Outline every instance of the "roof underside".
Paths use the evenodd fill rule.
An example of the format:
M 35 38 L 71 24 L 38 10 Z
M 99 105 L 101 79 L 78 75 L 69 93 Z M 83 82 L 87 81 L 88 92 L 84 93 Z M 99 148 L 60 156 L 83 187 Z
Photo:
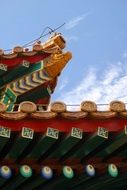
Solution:
M 85 189 L 89 190 L 124 189 L 126 188 L 127 171 L 127 118 L 127 112 L 125 104 L 119 101 L 114 101 L 110 103 L 108 111 L 100 111 L 95 103 L 90 101 L 86 101 L 81 103 L 79 111 L 69 111 L 66 104 L 59 102 L 52 103 L 48 111 L 44 111 L 48 106 L 50 100 L 50 96 L 53 92 L 57 82 L 57 78 L 66 64 L 71 58 L 71 52 L 63 52 L 66 43 L 60 34 L 56 34 L 43 44 L 37 43 L 33 45 L 32 50 L 25 49 L 19 46 L 14 48 L 12 52 L 7 54 L 2 50 L 0 50 L 0 101 L 0 162 L 2 167 L 0 167 L 0 189 L 3 190 L 58 190 L 81 190 Z M 53 176 L 49 179 L 49 175 L 53 173 Z
M 18 46 L 13 49 L 11 53 L 6 54 L 3 50 L 0 50 L 0 79 L 1 77 L 0 84 L 0 101 L 6 105 L 8 111 L 14 110 L 14 104 L 17 104 L 23 101 L 27 101 L 27 100 L 39 103 L 49 104 L 50 97 L 54 90 L 57 83 L 57 79 L 63 69 L 67 63 L 72 57 L 70 52 L 63 52 L 63 48 L 65 47 L 65 42 L 61 34 L 55 34 L 48 39 L 45 43 L 37 42 L 33 45 L 32 50 L 29 50 Z
M 23 190 L 27 189 L 34 190 L 39 190 L 46 189 L 52 190 L 56 189 L 71 190 L 89 189 L 100 190 L 109 188 L 110 189 L 125 189 L 127 176 L 127 152 L 126 148 L 127 142 L 127 126 L 126 128 L 127 121 L 125 104 L 118 101 L 114 101 L 110 103 L 110 110 L 105 112 L 101 111 L 97 111 L 97 105 L 93 102 L 87 101 L 81 103 L 80 111 L 68 111 L 66 105 L 61 102 L 52 103 L 49 111 L 45 111 L 37 110 L 41 108 L 31 102 L 24 102 L 19 105 L 18 111 L 12 112 L 6 112 L 4 105 L 1 103 L 0 110 L 1 110 L 0 117 L 1 117 L 0 124 L 1 125 L 0 132 L 0 155 L 1 165 L 7 165 L 13 170 L 13 174 L 11 178 L 2 182 L 1 189 L 6 190 L 11 189 L 16 190 L 18 189 Z M 29 178 L 23 178 L 19 173 L 20 166 L 26 164 L 32 168 L 34 174 Z M 53 171 L 53 177 L 49 180 L 43 178 L 45 177 L 40 177 L 40 173 L 43 166 L 49 166 Z M 63 166 L 70 166 L 74 172 L 74 178 L 69 179 L 62 174 Z M 118 175 L 116 178 L 111 176 L 108 171 L 108 167 L 112 162 L 118 169 Z M 86 172 L 85 167 L 89 164 L 93 166 L 96 172 L 94 177 L 91 176 Z

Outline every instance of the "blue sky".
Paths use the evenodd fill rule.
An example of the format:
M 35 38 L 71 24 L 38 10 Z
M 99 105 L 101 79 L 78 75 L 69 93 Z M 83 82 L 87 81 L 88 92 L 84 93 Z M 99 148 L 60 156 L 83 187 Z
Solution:
M 63 35 L 66 38 L 67 44 L 66 50 L 71 51 L 73 55 L 72 59 L 61 74 L 56 90 L 52 97 L 52 101 L 61 100 L 68 104 L 80 104 L 81 101 L 86 100 L 92 100 L 97 102 L 95 103 L 108 103 L 113 100 L 120 100 L 127 102 L 127 0 L 62 0 L 64 1 L 56 0 L 13 0 L 9 1 L 5 0 L 1 1 L 0 12 L 0 48 L 4 49 L 8 49 L 12 48 L 16 45 L 21 45 L 38 37 L 46 26 L 53 28 L 55 28 L 65 22 L 67 24 L 59 30 Z

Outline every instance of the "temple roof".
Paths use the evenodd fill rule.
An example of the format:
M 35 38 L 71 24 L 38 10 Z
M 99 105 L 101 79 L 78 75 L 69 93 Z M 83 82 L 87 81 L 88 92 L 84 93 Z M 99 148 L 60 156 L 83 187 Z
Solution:
M 6 111 L 6 106 L 2 103 L 0 103 L 0 117 L 6 119 L 14 120 L 18 120 L 22 119 L 26 117 L 37 119 L 50 119 L 54 118 L 59 117 L 72 120 L 76 120 L 86 118 L 97 119 L 101 119 L 120 118 L 127 118 L 127 111 L 126 106 L 123 102 L 119 101 L 113 101 L 108 105 L 107 106 L 107 110 L 103 111 L 100 111 L 97 104 L 91 101 L 83 101 L 80 106 L 79 104 L 80 109 L 77 111 L 73 108 L 77 106 L 73 105 L 71 105 L 71 111 L 67 110 L 70 106 L 62 102 L 54 102 L 49 105 L 49 110 L 47 111 L 40 110 L 42 106 L 48 106 L 44 104 L 40 104 L 36 105 L 35 103 L 29 101 L 25 101 L 16 106 L 15 104 L 17 110 L 15 111 L 10 112 Z
M 61 34 L 55 34 L 49 38 L 45 43 L 41 43 L 41 41 L 38 41 L 31 46 L 29 50 L 29 48 L 27 48 L 20 46 L 15 46 L 12 50 L 6 51 L 7 50 L 0 49 L 0 56 L 1 60 L 7 63 L 8 62 L 7 60 L 13 59 L 21 57 L 27 57 L 34 56 L 40 54 L 47 54 L 45 53 L 49 54 L 54 53 L 60 51 L 65 48 L 65 45 L 66 43 L 64 39 Z
M 36 105 L 34 102 L 26 101 L 16 105 L 17 111 L 7 112 L 4 104 L 0 103 L 0 160 L 1 164 L 0 173 L 0 188 L 3 190 L 18 190 L 16 189 L 25 190 L 29 189 L 32 190 L 50 189 L 48 190 L 58 189 L 61 187 L 62 190 L 72 189 L 78 190 L 86 188 L 97 190 L 106 189 L 110 187 L 115 190 L 117 186 L 120 187 L 126 187 L 124 181 L 127 177 L 127 167 L 126 162 L 127 158 L 126 154 L 127 136 L 127 112 L 125 104 L 120 101 L 113 101 L 108 105 L 109 109 L 106 111 L 99 111 L 97 104 L 91 101 L 85 101 L 81 102 L 80 109 L 79 111 L 68 111 L 68 105 L 62 102 L 55 102 L 51 103 L 49 110 L 45 111 L 41 110 L 43 105 Z
M 63 102 L 54 102 L 49 105 L 50 96 L 53 92 L 57 82 L 57 78 L 60 74 L 62 70 L 72 56 L 70 52 L 63 52 L 65 45 L 65 41 L 60 34 L 56 34 L 44 43 L 36 42 L 30 50 L 26 48 L 18 46 L 14 47 L 10 54 L 0 49 L 0 75 L 1 79 L 0 84 L 0 152 L 0 189 L 3 190 L 52 190 L 81 190 L 85 189 L 94 190 L 104 190 L 111 187 L 111 189 L 126 187 L 127 171 L 127 167 L 126 163 L 127 159 L 127 112 L 126 103 L 119 101 L 111 101 L 104 111 L 100 110 L 99 105 L 92 101 L 82 101 L 77 111 L 74 105 L 68 105 Z
M 13 111 L 14 104 L 18 104 L 24 101 L 32 101 L 36 103 L 43 103 L 48 105 L 50 100 L 51 94 L 53 93 L 57 83 L 57 80 L 65 66 L 72 57 L 71 52 L 62 50 L 66 47 L 66 42 L 62 36 L 62 35 L 58 33 L 54 33 L 45 43 L 38 41 L 33 44 L 30 50 L 27 48 L 19 46 L 14 47 L 8 54 L 6 51 L 0 50 L 0 78 L 1 76 L 0 85 L 0 102 L 4 103 L 7 107 L 7 111 Z

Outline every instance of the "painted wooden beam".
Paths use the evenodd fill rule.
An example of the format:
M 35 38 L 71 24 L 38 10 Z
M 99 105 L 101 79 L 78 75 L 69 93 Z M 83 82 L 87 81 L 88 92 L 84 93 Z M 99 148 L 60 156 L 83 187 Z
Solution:
M 20 190 L 28 190 L 29 187 L 29 190 L 35 190 L 38 186 L 42 185 L 47 181 L 49 184 L 50 182 L 50 178 L 51 180 L 53 176 L 53 172 L 51 168 L 47 166 L 46 166 L 44 167 L 43 167 L 40 173 L 40 175 L 37 175 L 34 179 L 34 180 L 28 182 L 26 186 L 24 188 L 24 184 L 21 188 L 20 186 Z
M 71 157 L 75 158 L 79 158 L 82 159 L 89 155 L 91 153 L 96 150 L 97 147 L 101 146 L 104 142 L 108 140 L 108 130 L 104 128 L 100 127 L 98 127 L 98 129 L 96 133 L 95 133 L 91 136 L 90 137 L 90 138 L 82 143 L 81 147 L 79 147 Z
M 79 187 L 81 184 L 85 183 L 85 184 L 89 181 L 91 180 L 89 179 L 94 179 L 96 177 L 96 173 L 95 168 L 91 165 L 90 164 L 88 165 L 84 168 L 84 173 L 81 174 L 77 176 L 75 176 L 75 178 L 71 180 L 71 181 L 68 188 L 71 189 L 73 189 L 74 187 L 74 189 Z
M 12 176 L 12 172 L 10 168 L 11 167 L 9 167 L 5 165 L 3 166 L 1 166 L 0 169 L 0 189 Z
M 32 175 L 32 170 L 28 165 L 24 165 L 20 167 L 19 172 L 16 176 L 14 176 L 16 177 L 11 180 L 4 186 L 2 190 L 8 190 L 6 189 L 10 190 L 14 190 L 19 187 L 22 183 L 26 182 Z
M 109 164 L 107 168 L 107 170 L 105 174 L 103 173 L 104 174 L 95 173 L 95 170 L 94 170 L 92 165 L 87 165 L 85 171 L 87 173 L 82 174 L 81 177 L 81 178 L 77 176 L 77 177 L 76 181 L 74 177 L 74 180 L 77 182 L 73 182 L 73 179 L 72 182 L 71 186 L 69 186 L 69 189 L 71 190 L 75 189 L 74 190 L 84 189 L 91 190 L 97 189 L 95 190 L 100 190 L 104 188 L 106 184 L 107 184 L 114 181 L 118 180 L 119 176 L 118 174 L 118 170 L 116 166 L 113 164 Z M 104 183 L 101 188 L 97 187 L 100 185 L 100 187 L 103 182 Z M 88 176 L 85 175 L 87 174 Z
M 97 157 L 102 157 L 100 158 L 107 159 L 111 157 L 109 156 L 113 156 L 113 153 L 116 153 L 117 149 L 119 153 L 119 148 L 120 148 L 126 144 L 127 144 L 127 132 L 126 132 L 124 127 L 124 130 L 115 136 L 115 138 L 113 138 L 112 142 L 104 149 L 96 154 Z
M 21 134 L 19 135 L 15 142 L 13 146 L 8 153 L 6 157 L 6 159 L 13 159 L 14 162 L 23 152 L 28 146 L 33 139 L 34 133 L 33 129 L 23 127 L 22 130 Z
M 74 173 L 73 169 L 69 166 L 64 166 L 62 170 L 62 174 L 58 177 L 57 177 L 52 181 L 50 182 L 52 183 L 49 183 L 43 186 L 41 186 L 38 188 L 36 189 L 39 190 L 40 190 L 44 188 L 44 189 L 49 190 L 54 189 L 58 190 L 59 189 L 63 190 L 67 190 L 68 184 L 72 179 L 74 177 Z
M 85 184 L 84 185 L 85 188 L 86 186 L 87 185 L 87 190 L 96 190 L 103 189 L 103 187 L 104 187 L 108 184 L 112 183 L 113 181 L 117 181 L 119 172 L 118 171 L 118 167 L 117 169 L 116 165 L 112 164 L 109 164 L 107 169 L 107 173 L 102 176 L 97 178 L 96 181 L 93 182 L 92 180 L 90 184 L 90 181 L 89 184 Z M 80 185 L 79 187 L 81 188 Z
M 11 136 L 11 129 L 3 126 L 0 126 L 0 153 L 9 140 Z
M 46 97 L 49 97 L 51 95 L 51 91 L 50 86 L 47 85 L 47 87 L 43 87 L 43 86 L 37 88 L 24 94 L 17 97 L 17 103 L 19 103 L 23 101 L 32 101 L 33 102 L 39 100 L 37 99 L 42 99 Z
M 42 67 L 42 63 L 40 62 L 38 62 L 34 64 L 29 65 L 31 64 L 27 61 L 25 60 L 23 60 L 21 64 L 18 65 L 8 72 L 8 74 L 7 74 L 1 78 L 0 86 L 5 86 L 3 85 L 7 84 L 16 79 L 19 78 L 24 75 L 35 71 L 41 68 Z
M 71 150 L 71 148 L 73 148 L 83 137 L 83 133 L 81 129 L 72 127 L 70 134 L 68 134 L 60 144 L 48 157 L 48 158 L 53 159 L 59 159 L 61 158 Z
M 112 189 L 119 190 L 125 190 L 126 189 L 127 181 L 127 173 L 125 173 L 121 175 L 115 180 L 114 180 L 108 184 L 103 187 L 103 190 L 108 190 L 106 189 L 110 190 L 114 190 Z
M 43 135 L 42 136 L 38 142 L 36 146 L 34 146 L 31 152 L 28 156 L 27 158 L 38 159 L 42 157 L 40 156 L 43 156 L 54 143 L 58 140 L 59 136 L 59 131 L 53 128 L 48 127 L 46 133 Z
M 0 76 L 2 76 L 7 73 L 8 69 L 8 66 L 6 64 L 0 63 Z

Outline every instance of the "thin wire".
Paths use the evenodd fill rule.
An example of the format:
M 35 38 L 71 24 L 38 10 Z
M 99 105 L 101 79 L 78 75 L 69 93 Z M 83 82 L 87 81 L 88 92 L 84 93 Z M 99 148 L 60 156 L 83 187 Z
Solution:
M 44 29 L 39 37 L 23 45 L 22 47 L 31 47 L 29 46 L 33 45 L 33 43 L 50 34 L 51 34 L 56 31 L 60 28 L 64 26 L 66 23 L 63 23 L 63 24 L 54 29 L 53 29 L 49 27 L 48 26 L 44 28 Z M 72 104 L 67 104 L 67 106 L 80 106 L 80 104 L 76 104 L 70 105 Z M 108 104 L 104 104 L 106 103 L 102 104 L 97 104 L 97 106 L 101 106 L 110 105 Z M 6 49 L 3 51 L 10 51 L 13 49 Z M 45 105 L 46 106 L 49 104 L 38 104 L 43 106 Z M 45 32 L 48 28 L 50 31 L 46 33 Z M 123 77 L 126 77 L 126 75 L 123 75 Z M 127 103 L 123 103 L 126 105 L 127 105 Z M 17 105 L 19 104 L 14 104 Z
M 78 106 L 82 106 L 79 104 L 66 104 L 67 107 L 72 106 L 77 107 Z M 50 104 L 37 104 L 37 106 L 48 106 L 49 108 Z M 109 104 L 108 104 L 95 104 L 98 106 L 106 106 L 104 105 L 109 106 Z M 19 104 L 14 104 L 15 106 L 19 106 Z M 123 103 L 126 105 L 127 105 L 127 103 Z
M 60 28 L 64 26 L 66 24 L 64 23 L 58 27 L 54 29 L 53 29 L 49 27 L 45 27 L 43 31 L 40 36 L 41 37 L 35 38 L 37 39 L 30 41 L 32 42 L 29 42 L 22 46 L 23 47 L 30 47 L 32 44 L 33 46 L 33 43 L 48 35 L 51 34 L 56 31 Z M 45 34 L 44 34 L 47 29 L 51 30 Z M 29 44 L 30 44 L 31 45 L 29 45 Z
M 67 104 L 67 106 L 80 106 L 80 104 Z M 110 105 L 108 104 L 97 104 L 97 105 L 101 106 L 106 105 Z
M 22 47 L 28 47 L 32 45 L 32 43 L 36 42 L 37 41 L 43 37 L 44 37 L 51 33 L 52 32 L 46 32 L 48 33 L 44 34 L 47 29 L 49 29 L 49 27 L 46 27 L 43 31 L 41 35 L 39 35 L 41 36 L 23 45 Z
M 27 43 L 22 46 L 23 48 L 26 47 L 30 47 L 31 46 L 36 42 L 42 38 L 50 34 L 51 34 L 56 31 L 60 28 L 64 26 L 66 23 L 63 23 L 63 24 L 54 29 L 53 29 L 49 27 L 45 27 L 40 36 L 37 38 Z M 7 52 L 5 51 L 10 51 L 13 49 L 5 49 L 4 51 Z M 51 30 L 46 33 L 44 32 L 48 29 Z M 45 33 L 45 34 L 44 35 L 44 33 Z

